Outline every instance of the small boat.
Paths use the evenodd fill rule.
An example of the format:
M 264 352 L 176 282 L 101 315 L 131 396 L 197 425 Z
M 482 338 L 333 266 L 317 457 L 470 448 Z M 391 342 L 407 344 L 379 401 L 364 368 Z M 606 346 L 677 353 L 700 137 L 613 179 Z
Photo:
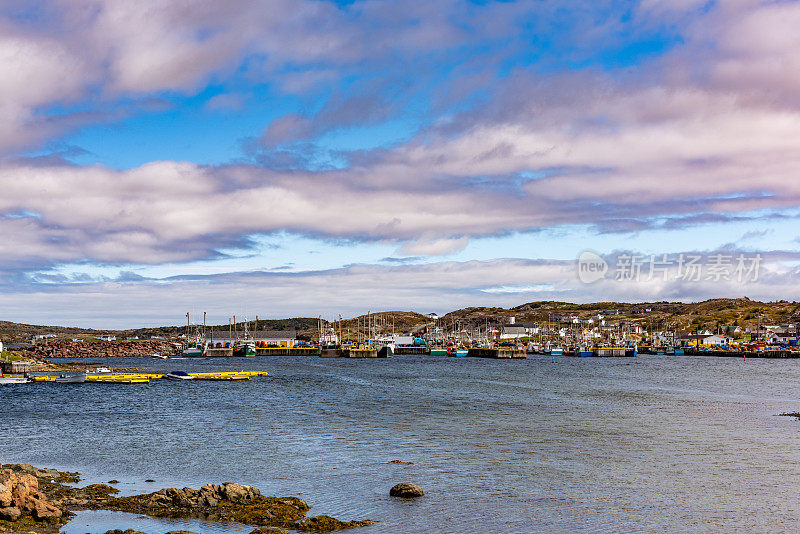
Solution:
M 30 382 L 26 377 L 12 377 L 4 376 L 2 371 L 0 368 L 0 385 L 5 384 L 22 384 Z
M 468 355 L 469 351 L 468 349 L 456 349 L 452 348 L 448 350 L 448 356 L 451 357 L 465 357 Z
M 164 378 L 172 380 L 194 380 L 194 377 L 184 371 L 172 371 L 163 376 Z
M 86 380 L 86 373 L 81 373 L 79 374 L 63 374 L 56 378 L 55 381 L 57 383 L 84 383 Z
M 443 349 L 431 349 L 430 352 L 430 356 L 446 356 L 447 354 L 447 350 Z
M 550 351 L 550 355 L 554 356 L 559 355 L 559 356 L 564 355 L 564 349 L 562 348 L 552 348 Z
M 102 374 L 108 374 L 112 373 L 112 370 L 110 368 L 104 367 L 98 367 L 95 371 L 95 373 Z
M 169 356 L 160 352 L 156 352 L 151 355 L 152 358 L 157 359 L 169 359 Z

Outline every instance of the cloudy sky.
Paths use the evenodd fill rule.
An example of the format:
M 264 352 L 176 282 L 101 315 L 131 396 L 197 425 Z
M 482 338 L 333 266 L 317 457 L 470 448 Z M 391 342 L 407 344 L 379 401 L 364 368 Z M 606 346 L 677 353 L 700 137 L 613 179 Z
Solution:
M 792 1 L 598 0 L 572 2 L 241 0 L 49 0 L 4 0 L 0 5 L 0 320 L 118 328 L 180 323 L 186 311 L 224 323 L 230 315 L 270 317 L 350 315 L 389 308 L 441 312 L 468 305 L 513 305 L 534 300 L 693 300 L 720 295 L 795 300 L 800 247 L 800 3 Z M 585 284 L 576 276 L 576 257 L 589 248 L 609 264 L 605 278 Z M 646 274 L 656 256 L 672 270 L 634 277 L 620 271 L 620 258 L 640 258 Z M 680 257 L 699 256 L 708 270 L 698 278 L 682 276 Z M 759 260 L 757 276 L 736 276 L 737 259 Z M 713 275 L 711 262 L 729 266 L 726 276 Z

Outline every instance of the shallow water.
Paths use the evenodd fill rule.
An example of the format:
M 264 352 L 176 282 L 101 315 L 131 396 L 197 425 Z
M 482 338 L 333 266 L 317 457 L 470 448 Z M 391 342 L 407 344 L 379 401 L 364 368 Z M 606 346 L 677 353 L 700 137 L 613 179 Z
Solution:
M 153 381 L 148 385 L 79 384 L 32 384 L 0 388 L 1 463 L 21 462 L 82 472 L 85 484 L 116 479 L 125 494 L 227 481 L 254 484 L 265 494 L 299 495 L 312 506 L 311 515 L 328 514 L 343 519 L 375 519 L 381 523 L 357 532 L 499 532 L 786 531 L 800 528 L 800 505 L 796 497 L 800 482 L 800 422 L 775 414 L 800 410 L 800 361 L 644 356 L 633 359 L 560 358 L 534 357 L 521 361 L 412 357 L 378 360 L 323 359 L 314 357 L 264 357 L 230 360 L 96 360 L 112 366 L 145 366 L 159 370 L 267 370 L 271 376 L 242 383 Z M 132 527 L 155 533 L 182 527 L 204 533 L 249 532 L 253 528 L 194 522 L 167 523 L 119 513 L 81 513 L 64 531 L 73 534 Z M 410 502 L 388 497 L 388 488 L 400 481 L 412 481 L 424 487 L 426 496 Z M 390 464 L 391 459 L 414 464 Z

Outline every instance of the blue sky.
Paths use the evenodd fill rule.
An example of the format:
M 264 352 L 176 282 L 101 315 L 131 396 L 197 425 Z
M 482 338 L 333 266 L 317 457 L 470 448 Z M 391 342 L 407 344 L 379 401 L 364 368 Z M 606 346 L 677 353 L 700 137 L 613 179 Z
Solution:
M 0 198 L 0 307 L 6 320 L 113 327 L 176 323 L 188 307 L 228 317 L 244 306 L 263 317 L 334 315 L 381 309 L 448 310 L 467 305 L 513 305 L 532 300 L 693 300 L 717 296 L 782 297 L 797 281 L 798 234 L 795 223 L 800 205 L 796 148 L 800 135 L 798 35 L 800 8 L 796 2 L 525 2 L 235 1 L 222 5 L 201 0 L 132 3 L 115 0 L 27 2 L 13 0 L 0 7 L 0 180 L 5 197 Z M 642 255 L 726 251 L 765 255 L 764 278 L 742 287 L 722 284 L 584 285 L 575 278 L 574 260 L 587 248 L 611 259 L 626 251 Z M 147 315 L 130 310 L 136 302 L 159 302 Z

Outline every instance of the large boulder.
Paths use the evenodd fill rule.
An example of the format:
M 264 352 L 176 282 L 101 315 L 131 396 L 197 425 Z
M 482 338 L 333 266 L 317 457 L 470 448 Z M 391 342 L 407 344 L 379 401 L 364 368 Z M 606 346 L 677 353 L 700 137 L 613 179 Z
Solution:
M 31 515 L 38 521 L 55 520 L 61 518 L 63 514 L 62 511 L 51 504 L 43 498 L 34 498 L 32 501 L 32 506 Z
M 390 496 L 405 498 L 411 498 L 420 497 L 424 495 L 423 489 L 419 486 L 415 484 L 411 483 L 400 483 L 391 488 L 390 492 Z
M 60 519 L 63 515 L 63 511 L 48 501 L 44 494 L 39 491 L 39 481 L 31 472 L 41 471 L 24 463 L 21 467 L 17 466 L 18 471 L 6 468 L 0 470 L 0 518 L 9 521 L 18 521 L 23 515 L 28 514 L 37 521 L 52 521 Z M 43 475 L 48 476 L 54 474 L 45 470 L 41 470 Z
M 0 520 L 10 521 L 13 522 L 18 520 L 22 514 L 21 510 L 17 507 L 8 506 L 6 507 L 0 508 Z

